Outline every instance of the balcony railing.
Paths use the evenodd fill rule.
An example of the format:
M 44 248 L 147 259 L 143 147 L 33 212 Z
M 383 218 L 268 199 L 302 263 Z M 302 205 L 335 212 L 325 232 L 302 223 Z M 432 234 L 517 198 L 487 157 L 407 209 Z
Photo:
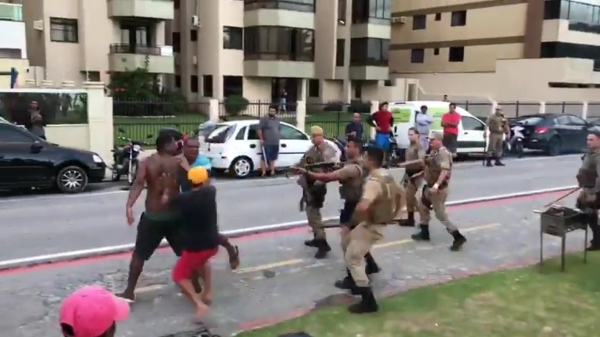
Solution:
M 0 3 L 0 21 L 10 21 L 23 22 L 22 8 L 22 4 L 18 4 Z
M 129 44 L 125 44 L 121 43 L 122 44 L 114 44 L 110 45 L 110 53 L 113 54 L 117 53 L 122 54 L 135 54 L 162 56 L 161 50 L 161 47 L 146 46 L 142 46 Z
M 315 0 L 244 0 L 244 10 L 247 11 L 262 9 L 278 9 L 295 11 L 302 12 L 315 12 Z

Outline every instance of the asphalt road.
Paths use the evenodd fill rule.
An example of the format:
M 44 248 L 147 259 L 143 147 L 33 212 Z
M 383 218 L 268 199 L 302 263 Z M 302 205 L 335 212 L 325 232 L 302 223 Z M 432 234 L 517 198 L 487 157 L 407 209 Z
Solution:
M 127 192 L 117 190 L 71 196 L 57 195 L 0 200 L 0 224 L 3 234 L 0 238 L 0 256 L 5 260 L 132 243 L 136 233 L 135 227 L 126 226 L 124 211 Z M 580 161 L 579 156 L 557 157 L 507 161 L 507 167 L 486 168 L 477 163 L 458 164 L 453 172 L 450 201 L 573 185 L 575 182 L 573 176 Z M 273 180 L 260 180 L 218 183 L 218 193 L 220 224 L 221 230 L 232 230 L 302 220 L 304 215 L 299 212 L 298 205 L 300 190 L 293 179 L 277 178 Z M 323 216 L 336 216 L 341 205 L 336 184 L 332 183 L 329 188 L 326 205 L 323 211 Z M 136 207 L 136 216 L 141 215 L 143 208 L 143 194 Z
M 531 211 L 556 198 L 559 193 L 451 208 L 450 215 L 469 240 L 461 253 L 450 253 L 447 249 L 452 240 L 439 223 L 432 224 L 432 243 L 415 243 L 408 239 L 413 230 L 394 226 L 388 228 L 385 241 L 372 251 L 383 270 L 373 278 L 374 289 L 379 296 L 423 285 L 447 281 L 470 274 L 535 262 L 539 255 L 539 220 Z M 317 307 L 348 302 L 351 298 L 332 286 L 333 281 L 343 275 L 343 267 L 339 250 L 334 249 L 329 259 L 317 261 L 312 258 L 313 251 L 303 246 L 301 242 L 307 235 L 303 229 L 236 240 L 243 254 L 242 269 L 236 272 L 229 272 L 224 251 L 214 259 L 214 303 L 212 311 L 207 318 L 207 324 L 224 337 L 237 331 L 271 323 L 275 320 L 297 315 Z M 127 277 L 128 253 L 118 256 L 46 266 L 0 273 L 0 329 L 7 337 L 58 336 L 58 308 L 63 298 L 82 285 L 99 284 L 113 291 L 123 290 Z M 191 319 L 194 310 L 177 292 L 170 279 L 171 269 L 175 259 L 168 249 L 162 249 L 147 265 L 138 288 L 138 302 L 133 305 L 130 319 L 118 325 L 118 336 L 157 337 L 195 329 Z M 582 250 L 583 245 L 582 233 L 573 233 L 568 236 L 568 249 Z M 558 238 L 547 237 L 544 245 L 547 254 L 556 254 L 560 248 Z M 328 233 L 333 247 L 338 246 L 338 235 L 334 229 Z M 78 241 L 79 237 L 71 236 L 70 242 Z M 184 334 L 175 336 L 190 337 L 197 335 Z M 564 204 L 574 203 L 574 199 L 570 198 Z

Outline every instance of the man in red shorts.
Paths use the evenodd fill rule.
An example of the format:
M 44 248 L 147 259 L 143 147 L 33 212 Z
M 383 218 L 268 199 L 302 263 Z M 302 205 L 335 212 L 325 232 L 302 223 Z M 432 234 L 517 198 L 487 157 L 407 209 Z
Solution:
M 219 232 L 217 222 L 216 188 L 209 184 L 209 174 L 205 167 L 195 167 L 188 170 L 188 178 L 191 184 L 191 190 L 169 198 L 169 204 L 180 211 L 180 221 L 182 233 L 182 253 L 173 270 L 172 277 L 175 282 L 179 284 L 184 294 L 196 304 L 198 318 L 205 315 L 212 301 L 211 270 L 208 261 L 217 253 L 219 245 Z M 204 282 L 203 292 L 198 295 L 194 290 L 191 280 L 195 272 L 199 273 Z

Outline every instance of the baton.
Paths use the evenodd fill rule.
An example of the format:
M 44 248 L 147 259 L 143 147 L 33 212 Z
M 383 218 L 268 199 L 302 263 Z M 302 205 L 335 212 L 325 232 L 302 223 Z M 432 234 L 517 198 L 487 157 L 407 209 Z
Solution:
M 489 139 L 487 135 L 485 135 L 484 138 L 484 146 L 483 150 L 484 154 L 482 164 L 482 166 L 484 166 L 486 165 L 487 157 L 488 139 Z
M 263 159 L 266 166 L 268 165 L 268 163 L 266 155 L 265 147 L 263 146 L 261 146 L 262 154 L 262 159 Z
M 581 189 L 581 187 L 576 187 L 564 195 L 549 203 L 543 206 L 543 208 L 548 208 L 554 205 L 558 202 L 564 199 Z M 539 214 L 543 213 L 545 211 L 539 210 L 534 210 L 534 213 Z

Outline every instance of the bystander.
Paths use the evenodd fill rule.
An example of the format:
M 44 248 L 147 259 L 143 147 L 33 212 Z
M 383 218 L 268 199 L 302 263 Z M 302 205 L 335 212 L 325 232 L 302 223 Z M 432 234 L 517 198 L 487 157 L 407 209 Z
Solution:
M 461 119 L 461 115 L 456 111 L 456 103 L 449 103 L 449 111 L 443 114 L 441 122 L 443 129 L 443 146 L 448 150 L 454 155 L 456 154 L 456 146 L 458 135 L 458 127 L 460 123 Z
M 25 125 L 28 131 L 41 138 L 46 139 L 44 126 L 46 125 L 41 110 L 37 101 L 31 101 L 29 107 L 28 111 L 29 115 L 29 119 Z
M 271 176 L 275 175 L 275 163 L 278 158 L 281 134 L 281 126 L 279 118 L 277 116 L 277 106 L 273 105 L 269 107 L 268 115 L 262 118 L 261 117 L 257 131 L 261 147 L 263 154 L 261 164 L 262 177 L 267 175 L 267 165 L 269 168 Z
M 364 132 L 364 127 L 362 123 L 360 114 L 358 113 L 354 113 L 353 116 L 352 121 L 351 121 L 346 125 L 345 132 L 348 141 L 362 140 Z

